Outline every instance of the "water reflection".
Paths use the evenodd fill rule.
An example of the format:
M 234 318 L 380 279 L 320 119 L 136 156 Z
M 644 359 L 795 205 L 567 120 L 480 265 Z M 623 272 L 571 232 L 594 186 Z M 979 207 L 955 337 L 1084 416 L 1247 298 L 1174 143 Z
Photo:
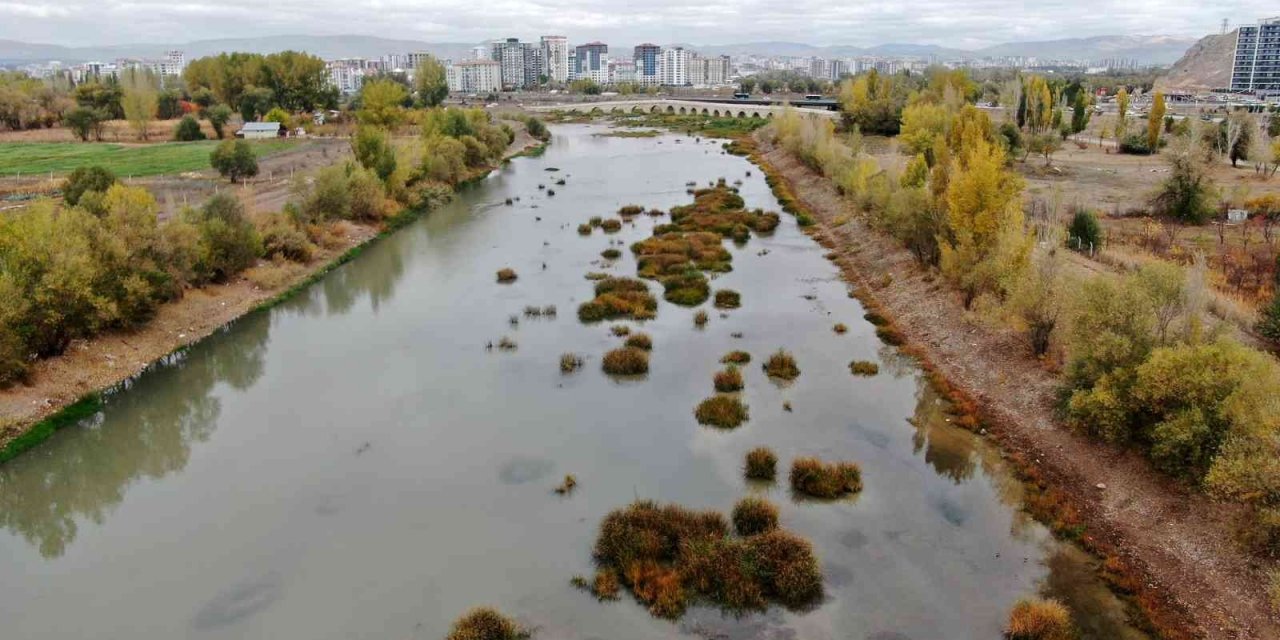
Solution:
M 915 428 L 912 439 L 914 453 L 924 452 L 924 460 L 939 474 L 950 479 L 957 485 L 969 480 L 973 477 L 976 466 L 976 456 L 972 441 L 974 437 L 949 422 L 948 403 L 933 386 L 922 380 L 917 389 L 915 411 L 909 421 Z
M 0 468 L 0 526 L 22 536 L 46 558 L 60 557 L 75 539 L 80 522 L 102 523 L 113 507 L 119 504 L 132 482 L 139 478 L 160 478 L 186 467 L 192 444 L 208 439 L 220 413 L 220 402 L 212 393 L 219 381 L 241 390 L 249 387 L 261 376 L 270 323 L 269 314 L 257 313 L 241 320 L 235 330 L 225 332 L 161 363 L 127 385 L 129 390 L 107 396 L 105 409 L 95 417 L 55 435 L 50 441 Z

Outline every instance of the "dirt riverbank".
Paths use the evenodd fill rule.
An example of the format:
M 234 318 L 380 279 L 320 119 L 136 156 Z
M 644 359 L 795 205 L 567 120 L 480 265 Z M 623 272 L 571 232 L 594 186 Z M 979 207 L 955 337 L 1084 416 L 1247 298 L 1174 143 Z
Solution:
M 316 257 L 306 264 L 274 265 L 264 262 L 227 283 L 188 290 L 181 299 L 160 306 L 152 320 L 138 330 L 106 332 L 89 339 L 75 341 L 62 355 L 36 361 L 31 368 L 30 381 L 0 391 L 0 451 L 41 421 L 89 394 L 109 389 L 138 374 L 153 362 L 185 346 L 198 342 L 220 328 L 312 277 L 331 268 L 352 250 L 379 236 L 384 227 L 343 222 L 327 246 L 318 246 Z M 520 127 L 516 138 L 509 147 L 504 160 L 537 148 L 541 144 Z M 335 161 L 345 158 L 343 153 L 326 154 Z
M 1239 514 L 1235 506 L 1213 501 L 1156 473 L 1140 456 L 1103 445 L 1069 432 L 1055 417 L 1054 400 L 1060 381 L 1034 358 L 1020 336 L 973 321 L 963 308 L 958 296 L 927 270 L 920 268 L 907 250 L 854 217 L 837 227 L 837 218 L 849 218 L 847 205 L 830 183 L 757 135 L 760 159 L 786 181 L 797 198 L 817 218 L 812 235 L 835 253 L 833 257 L 858 295 L 889 318 L 905 338 L 909 349 L 920 354 L 945 380 L 974 401 L 988 436 L 996 439 L 1008 456 L 1022 463 L 1026 475 L 1052 497 L 1049 501 L 1073 523 L 1084 527 L 1080 542 L 1103 557 L 1112 578 L 1146 611 L 1154 627 L 1167 638 L 1280 639 L 1280 630 L 1266 603 L 1265 579 L 1261 567 L 1233 542 L 1232 526 Z

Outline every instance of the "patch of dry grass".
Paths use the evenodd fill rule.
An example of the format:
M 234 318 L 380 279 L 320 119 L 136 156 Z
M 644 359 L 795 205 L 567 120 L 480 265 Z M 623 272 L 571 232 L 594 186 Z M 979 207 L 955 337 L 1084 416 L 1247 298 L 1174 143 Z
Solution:
M 695 408 L 695 416 L 699 424 L 708 425 L 727 429 L 736 428 L 749 419 L 748 406 L 735 396 L 715 395 L 704 400 Z
M 793 490 L 801 494 L 818 498 L 830 499 L 861 491 L 862 487 L 860 468 L 855 463 L 847 462 L 824 463 L 816 457 L 801 457 L 793 461 L 790 473 L 790 483 Z
M 504 283 L 514 282 L 518 277 L 514 269 L 510 268 L 503 268 L 498 270 L 496 276 L 497 282 Z
M 733 365 L 729 365 L 728 367 L 716 373 L 713 380 L 715 390 L 721 392 L 732 392 L 741 390 L 744 385 L 743 377 L 737 366 Z
M 745 475 L 748 479 L 763 480 L 773 480 L 776 476 L 777 455 L 768 447 L 758 447 L 748 452 L 745 458 Z
M 768 375 L 785 380 L 795 380 L 801 373 L 795 360 L 794 356 L 785 350 L 780 349 L 771 355 L 767 361 L 762 365 Z
M 742 536 L 751 536 L 776 530 L 779 522 L 779 512 L 777 506 L 766 500 L 751 495 L 738 501 L 735 505 L 731 514 L 731 518 L 736 532 Z
M 1069 612 L 1066 607 L 1056 600 L 1035 599 L 1018 600 L 1011 612 L 1003 636 L 1009 640 L 1074 640 L 1077 636 L 1075 628 L 1071 621 Z
M 857 360 L 859 361 L 852 361 L 849 366 L 852 374 L 862 376 L 875 376 L 878 372 L 878 366 L 875 362 Z
M 649 354 L 644 350 L 632 347 L 614 349 L 606 353 L 602 361 L 603 370 L 607 373 L 614 375 L 637 375 L 647 373 L 649 368 Z

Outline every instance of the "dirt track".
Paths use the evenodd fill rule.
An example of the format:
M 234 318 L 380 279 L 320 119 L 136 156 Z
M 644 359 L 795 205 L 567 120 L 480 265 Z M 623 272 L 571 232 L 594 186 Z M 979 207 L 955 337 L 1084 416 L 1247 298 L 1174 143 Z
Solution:
M 1152 614 L 1154 622 L 1175 637 L 1270 640 L 1280 638 L 1280 629 L 1265 600 L 1265 579 L 1258 565 L 1233 543 L 1232 526 L 1239 510 L 1189 491 L 1157 473 L 1139 456 L 1092 442 L 1067 430 L 1054 416 L 1054 397 L 1060 381 L 1037 362 L 1020 336 L 969 320 L 957 296 L 921 267 L 895 240 L 870 229 L 857 218 L 837 228 L 833 222 L 847 207 L 830 182 L 810 171 L 758 135 L 763 160 L 779 171 L 818 219 L 814 235 L 837 253 L 837 263 L 861 296 L 869 297 L 950 383 L 975 400 L 989 435 L 997 440 L 1008 455 L 1024 459 L 1034 474 L 1065 495 L 1085 525 L 1084 543 L 1117 558 L 1140 578 L 1138 598 Z M 886 273 L 892 282 L 882 287 Z

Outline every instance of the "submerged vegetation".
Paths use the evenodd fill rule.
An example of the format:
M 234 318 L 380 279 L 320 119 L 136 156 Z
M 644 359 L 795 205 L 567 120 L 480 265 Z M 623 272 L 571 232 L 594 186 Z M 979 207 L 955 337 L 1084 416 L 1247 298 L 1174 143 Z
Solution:
M 793 461 L 790 473 L 790 483 L 793 490 L 800 494 L 818 498 L 829 499 L 837 498 L 848 494 L 860 492 L 862 488 L 860 468 L 855 463 L 849 462 L 824 463 L 816 457 L 800 457 Z
M 639 501 L 609 514 L 602 521 L 593 556 L 603 571 L 612 571 L 642 604 L 656 617 L 679 618 L 690 604 L 705 602 L 733 611 L 762 610 L 774 602 L 793 609 L 817 602 L 823 591 L 821 570 L 809 542 L 787 531 L 772 528 L 754 535 L 732 537 L 725 517 L 714 511 L 694 511 L 675 505 L 661 506 L 651 501 Z M 750 524 L 761 526 L 763 521 L 752 517 Z
M 780 349 L 771 355 L 763 365 L 764 370 L 770 376 L 786 380 L 793 380 L 800 375 L 800 371 L 795 360 L 794 356 L 785 350 Z
M 713 426 L 721 428 L 735 428 L 749 419 L 748 406 L 735 396 L 721 395 L 715 395 L 704 400 L 695 408 L 695 417 L 700 424 Z

